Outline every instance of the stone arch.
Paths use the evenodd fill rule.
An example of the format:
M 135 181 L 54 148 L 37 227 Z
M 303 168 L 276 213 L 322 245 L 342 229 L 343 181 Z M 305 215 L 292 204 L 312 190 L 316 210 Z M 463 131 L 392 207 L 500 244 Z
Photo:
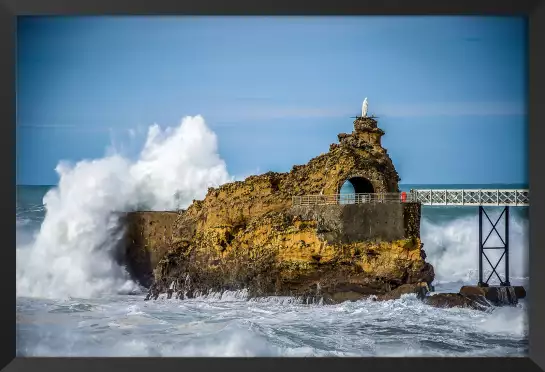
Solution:
M 355 194 L 361 194 L 376 193 L 375 188 L 372 182 L 367 178 L 361 175 L 352 175 L 343 181 L 342 181 L 338 188 L 338 193 L 341 194 L 341 189 L 345 183 L 349 182 L 353 186 Z

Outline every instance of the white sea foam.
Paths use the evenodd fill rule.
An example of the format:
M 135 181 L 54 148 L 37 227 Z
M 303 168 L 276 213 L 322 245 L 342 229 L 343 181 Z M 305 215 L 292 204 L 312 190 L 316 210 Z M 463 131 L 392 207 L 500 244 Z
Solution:
M 249 301 L 233 298 L 228 301 L 218 301 L 210 296 L 181 301 L 171 300 L 145 302 L 125 296 L 93 300 L 93 305 L 72 309 L 66 302 L 44 304 L 41 300 L 29 299 L 19 305 L 19 312 L 27 315 L 26 332 L 20 334 L 19 353 L 28 356 L 473 356 L 524 355 L 527 351 L 527 328 L 525 304 L 510 308 L 497 308 L 485 312 L 462 308 L 440 309 L 425 305 L 412 294 L 397 300 L 381 302 L 365 301 L 350 302 L 328 306 L 261 301 Z M 33 327 L 29 333 L 30 319 Z
M 478 222 L 478 215 L 468 217 L 455 218 L 446 222 L 438 223 L 431 222 L 427 219 L 422 219 L 421 236 L 428 261 L 434 266 L 437 282 L 471 282 L 475 283 L 478 279 L 478 245 L 479 241 Z M 510 218 L 509 259 L 510 279 L 522 279 L 528 277 L 528 221 L 520 218 L 513 214 Z M 504 250 L 487 250 L 486 254 L 494 266 L 500 257 Z M 490 247 L 504 245 L 493 231 L 486 245 Z M 483 258 L 483 271 L 486 279 L 493 271 L 487 261 Z M 503 279 L 505 273 L 504 262 L 503 259 L 496 270 Z M 501 220 L 496 229 L 504 236 L 504 224 Z M 492 228 L 485 224 L 484 239 Z M 495 273 L 491 278 L 491 283 L 499 283 Z M 488 213 L 494 216 L 490 218 L 495 222 L 497 218 L 496 213 Z

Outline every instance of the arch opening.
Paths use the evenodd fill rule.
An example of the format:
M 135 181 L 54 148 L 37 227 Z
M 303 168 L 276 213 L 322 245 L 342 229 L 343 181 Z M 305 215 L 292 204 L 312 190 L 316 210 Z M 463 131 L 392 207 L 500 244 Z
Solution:
M 340 190 L 340 194 L 360 194 L 375 193 L 374 188 L 371 182 L 367 179 L 363 177 L 354 177 L 350 178 L 343 183 Z
M 356 197 L 356 194 L 369 194 L 374 193 L 374 188 L 371 182 L 367 179 L 363 177 L 352 177 L 344 182 L 341 187 L 339 193 L 339 204 L 347 204 L 360 203 L 367 199 L 367 197 Z

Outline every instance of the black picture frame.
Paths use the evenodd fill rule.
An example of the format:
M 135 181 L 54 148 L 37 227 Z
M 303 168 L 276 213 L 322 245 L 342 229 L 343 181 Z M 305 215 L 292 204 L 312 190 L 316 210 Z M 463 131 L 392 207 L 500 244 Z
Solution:
M 360 1 L 311 2 L 299 0 L 278 0 L 274 2 L 258 2 L 247 0 L 179 2 L 175 0 L 87 0 L 83 1 L 43 0 L 0 0 L 0 127 L 2 131 L 0 138 L 4 145 L 0 146 L 3 178 L 2 187 L 2 219 L 3 243 L 0 249 L 2 267 L 0 285 L 2 298 L 1 335 L 5 346 L 0 349 L 0 368 L 11 371 L 49 370 L 70 371 L 146 370 L 177 371 L 184 369 L 275 371 L 311 369 L 312 370 L 353 369 L 378 371 L 391 370 L 480 371 L 545 371 L 545 305 L 545 271 L 541 266 L 545 261 L 545 229 L 541 228 L 545 213 L 545 199 L 539 190 L 545 190 L 545 179 L 540 171 L 540 159 L 544 159 L 545 147 L 542 143 L 545 107 L 542 106 L 545 87 L 543 76 L 545 36 L 545 5 L 543 0 L 464 0 L 450 1 L 424 0 L 402 1 L 391 0 L 373 1 Z M 528 129 L 529 153 L 528 160 L 531 200 L 530 213 L 530 278 L 532 294 L 529 300 L 529 357 L 525 358 L 264 358 L 25 358 L 15 358 L 16 323 L 15 318 L 15 220 L 13 216 L 15 209 L 15 186 L 16 166 L 15 149 L 16 145 L 15 128 L 16 123 L 15 56 L 17 16 L 25 15 L 148 15 L 152 14 L 219 15 L 477 15 L 528 16 L 528 48 L 529 52 L 528 89 L 529 118 Z

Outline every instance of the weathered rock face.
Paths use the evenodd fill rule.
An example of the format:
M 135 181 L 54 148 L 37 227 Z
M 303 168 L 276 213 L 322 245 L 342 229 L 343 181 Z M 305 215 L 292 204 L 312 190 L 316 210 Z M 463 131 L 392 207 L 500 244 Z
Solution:
M 180 295 L 191 296 L 194 292 L 248 289 L 251 296 L 290 295 L 325 299 L 327 303 L 360 298 L 373 294 L 384 294 L 404 284 L 424 282 L 431 283 L 434 277 L 433 267 L 425 262 L 419 233 L 420 205 L 411 203 L 391 203 L 292 207 L 292 196 L 337 194 L 345 180 L 352 179 L 356 192 L 398 192 L 398 175 L 380 140 L 384 133 L 373 118 L 359 118 L 354 123 L 354 133 L 339 135 L 340 144 L 331 145 L 330 151 L 311 160 L 306 165 L 296 166 L 288 173 L 269 173 L 209 189 L 204 201 L 196 201 L 186 210 L 165 218 L 165 212 L 135 212 L 128 215 L 129 266 L 138 277 L 148 278 L 153 267 L 153 293 L 165 292 L 169 288 Z
M 128 230 L 127 244 L 131 248 L 127 250 L 127 261 L 130 263 L 129 268 L 132 275 L 143 285 L 148 287 L 153 283 L 154 279 L 152 273 L 162 257 L 170 250 L 175 248 L 179 244 L 178 237 L 181 236 L 177 221 L 180 216 L 177 212 L 163 212 L 141 212 L 128 214 L 125 220 Z M 190 231 L 187 236 L 191 236 L 195 231 Z

